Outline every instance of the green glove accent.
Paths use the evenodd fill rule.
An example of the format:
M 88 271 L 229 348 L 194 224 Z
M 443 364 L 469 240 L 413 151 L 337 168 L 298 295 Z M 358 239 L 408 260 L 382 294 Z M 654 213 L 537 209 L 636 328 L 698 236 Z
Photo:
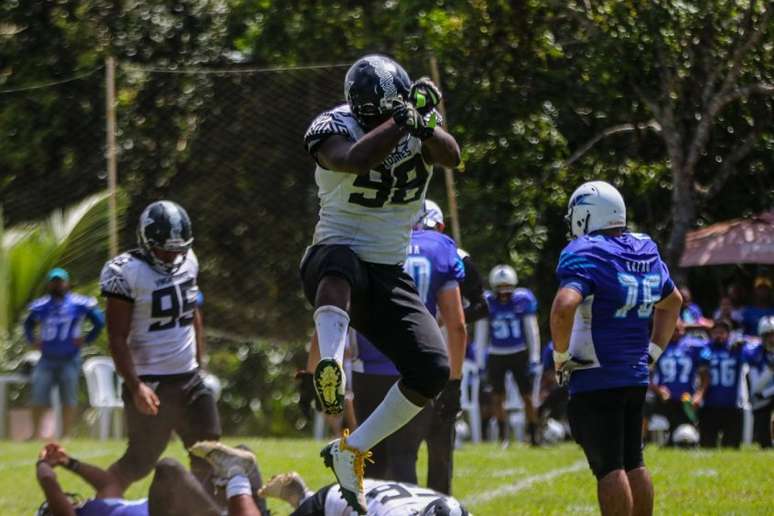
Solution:
M 423 108 L 427 103 L 426 97 L 423 94 L 416 90 L 415 95 L 415 107 L 418 108 Z

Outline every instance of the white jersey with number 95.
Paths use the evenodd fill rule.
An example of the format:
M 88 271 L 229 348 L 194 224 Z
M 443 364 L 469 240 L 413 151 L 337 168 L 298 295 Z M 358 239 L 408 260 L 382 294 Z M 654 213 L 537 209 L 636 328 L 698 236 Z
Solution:
M 198 261 L 193 251 L 189 250 L 185 261 L 174 274 L 163 273 L 152 267 L 145 259 L 140 251 L 132 251 L 124 253 L 107 262 L 101 273 L 100 285 L 103 296 L 122 299 L 134 304 L 128 345 L 138 375 L 169 375 L 189 372 L 197 368 L 195 332 L 193 322 L 198 296 L 197 278 L 198 274 Z
M 335 244 L 348 245 L 363 261 L 384 264 L 398 264 L 404 260 L 410 239 L 410 231 L 421 207 L 433 167 L 423 160 L 421 140 L 406 134 L 384 161 L 364 176 L 328 170 L 318 163 L 315 174 L 320 202 L 320 218 L 315 231 L 313 244 Z M 314 120 L 305 134 L 306 149 L 315 157 L 320 147 L 329 136 L 340 135 L 354 142 L 363 137 L 365 133 L 345 104 L 323 113 Z

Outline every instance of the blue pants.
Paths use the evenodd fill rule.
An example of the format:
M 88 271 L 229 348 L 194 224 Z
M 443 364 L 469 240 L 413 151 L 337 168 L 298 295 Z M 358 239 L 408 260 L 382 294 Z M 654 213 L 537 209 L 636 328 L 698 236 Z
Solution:
M 41 357 L 32 374 L 32 402 L 34 406 L 48 407 L 51 403 L 51 391 L 54 385 L 58 386 L 62 404 L 66 406 L 76 406 L 78 399 L 78 385 L 81 363 L 80 354 L 68 358 L 53 358 Z

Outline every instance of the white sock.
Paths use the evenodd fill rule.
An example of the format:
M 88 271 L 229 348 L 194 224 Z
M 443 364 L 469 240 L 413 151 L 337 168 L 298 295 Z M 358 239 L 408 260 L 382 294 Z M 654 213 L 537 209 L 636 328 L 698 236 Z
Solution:
M 245 495 L 252 496 L 252 491 L 249 479 L 243 475 L 236 475 L 229 479 L 226 489 L 227 498 L 230 498 L 241 495 Z
M 335 358 L 339 364 L 343 363 L 344 351 L 350 318 L 346 311 L 331 305 L 326 305 L 318 308 L 314 314 L 314 319 L 316 327 L 320 351 L 321 358 Z
M 384 439 L 405 425 L 424 408 L 416 405 L 407 399 L 400 390 L 397 381 L 388 392 L 384 399 L 373 412 L 347 439 L 348 445 L 362 451 L 367 451 Z

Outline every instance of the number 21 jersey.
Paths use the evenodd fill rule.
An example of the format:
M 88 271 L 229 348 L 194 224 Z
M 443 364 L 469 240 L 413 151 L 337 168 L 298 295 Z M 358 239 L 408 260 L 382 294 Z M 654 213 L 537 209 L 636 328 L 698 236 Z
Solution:
M 406 134 L 381 163 L 364 176 L 329 170 L 318 163 L 315 174 L 320 202 L 319 221 L 315 230 L 313 244 L 347 245 L 365 262 L 395 265 L 404 261 L 409 243 L 411 229 L 420 209 L 432 171 L 432 166 L 423 160 L 421 140 Z M 327 137 L 338 135 L 355 142 L 364 136 L 364 131 L 345 104 L 319 115 L 311 124 L 305 135 L 306 148 L 314 158 Z
M 198 273 L 198 261 L 193 251 L 189 250 L 185 261 L 174 274 L 161 273 L 150 265 L 139 250 L 124 253 L 107 262 L 101 273 L 100 284 L 102 294 L 107 297 L 115 297 L 132 303 L 133 309 L 130 334 L 128 338 L 128 345 L 138 375 L 169 375 L 189 372 L 197 368 L 195 333 L 193 322 L 198 293 L 197 279 Z

